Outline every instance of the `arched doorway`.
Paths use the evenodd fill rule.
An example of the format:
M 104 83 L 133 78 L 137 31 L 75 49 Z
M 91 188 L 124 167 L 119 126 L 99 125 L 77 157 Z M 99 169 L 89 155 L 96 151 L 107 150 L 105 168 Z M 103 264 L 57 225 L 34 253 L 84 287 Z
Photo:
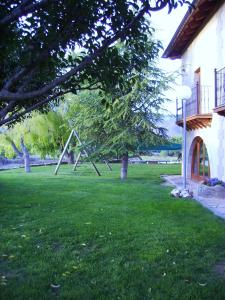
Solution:
M 203 141 L 200 137 L 196 137 L 194 142 L 194 146 L 192 158 L 191 177 L 196 180 L 203 180 L 207 178 L 210 178 L 210 166 L 208 154 L 207 149 Z

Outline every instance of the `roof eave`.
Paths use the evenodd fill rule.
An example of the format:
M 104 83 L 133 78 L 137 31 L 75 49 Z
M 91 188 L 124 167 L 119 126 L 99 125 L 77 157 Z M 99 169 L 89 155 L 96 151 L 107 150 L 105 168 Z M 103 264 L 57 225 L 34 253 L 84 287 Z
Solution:
M 197 0 L 193 1 L 193 7 L 194 5 L 196 9 L 188 10 L 172 38 L 169 44 L 161 57 L 165 58 L 169 58 L 174 59 L 181 58 L 183 54 L 194 39 L 208 22 L 209 20 L 215 13 L 224 2 L 224 0 L 217 0 L 213 1 L 203 0 Z M 205 6 L 207 7 L 211 14 L 206 13 L 204 10 L 200 10 L 199 7 Z M 201 17 L 201 21 L 195 19 L 194 16 L 198 15 L 199 14 L 198 18 Z M 190 30 L 190 25 L 192 25 Z

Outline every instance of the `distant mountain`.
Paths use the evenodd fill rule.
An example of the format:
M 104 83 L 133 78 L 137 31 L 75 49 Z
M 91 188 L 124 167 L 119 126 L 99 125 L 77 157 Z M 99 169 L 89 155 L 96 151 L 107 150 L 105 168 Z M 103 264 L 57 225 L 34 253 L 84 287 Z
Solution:
M 180 136 L 182 135 L 182 128 L 176 125 L 176 117 L 173 115 L 165 115 L 163 120 L 160 122 L 160 126 L 167 129 L 167 134 L 169 137 Z

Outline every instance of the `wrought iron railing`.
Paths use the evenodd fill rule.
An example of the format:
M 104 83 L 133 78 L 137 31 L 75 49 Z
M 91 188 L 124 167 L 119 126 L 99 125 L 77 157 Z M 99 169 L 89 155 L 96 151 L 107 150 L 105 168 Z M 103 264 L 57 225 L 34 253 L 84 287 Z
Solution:
M 219 70 L 215 70 L 215 107 L 219 107 L 220 106 L 225 105 L 225 67 Z
M 202 86 L 197 83 L 195 87 L 192 88 L 192 94 L 191 98 L 186 101 L 186 115 L 187 117 L 192 116 L 203 114 L 207 114 L 211 112 L 210 98 L 211 96 L 212 87 L 208 86 Z M 180 103 L 177 99 L 176 108 L 176 117 L 177 121 L 182 120 L 183 118 L 182 103 Z

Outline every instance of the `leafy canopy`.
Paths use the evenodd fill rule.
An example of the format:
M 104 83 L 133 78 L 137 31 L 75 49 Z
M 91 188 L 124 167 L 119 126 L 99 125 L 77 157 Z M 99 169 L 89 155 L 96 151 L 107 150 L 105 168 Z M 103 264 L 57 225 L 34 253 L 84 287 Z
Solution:
M 164 142 L 166 137 L 166 129 L 159 127 L 159 122 L 161 118 L 160 110 L 163 103 L 166 100 L 163 92 L 168 85 L 168 79 L 159 69 L 154 66 L 141 73 L 131 77 L 127 77 L 127 90 L 116 89 L 109 94 L 93 92 L 84 92 L 80 93 L 76 96 L 70 96 L 68 112 L 68 116 L 71 126 L 78 130 L 80 137 L 86 142 L 85 146 L 90 148 L 96 155 L 102 154 L 108 156 L 116 155 L 121 157 L 124 153 L 137 151 L 142 144 L 154 145 L 156 143 Z
M 51 109 L 51 100 L 59 101 L 61 96 L 70 91 L 75 93 L 81 89 L 102 87 L 105 91 L 117 83 L 132 65 L 134 69 L 140 70 L 145 62 L 141 57 L 149 54 L 141 50 L 152 30 L 145 17 L 147 13 L 168 7 L 170 11 L 180 5 L 190 2 L 185 0 L 158 0 L 150 1 L 144 0 L 140 1 L 132 0 L 79 0 L 75 1 L 69 0 L 10 0 L 0 2 L 0 70 L 0 125 L 19 119 L 26 113 L 36 109 L 44 110 Z M 130 55 L 128 56 L 117 50 L 116 45 L 120 42 L 130 49 Z

